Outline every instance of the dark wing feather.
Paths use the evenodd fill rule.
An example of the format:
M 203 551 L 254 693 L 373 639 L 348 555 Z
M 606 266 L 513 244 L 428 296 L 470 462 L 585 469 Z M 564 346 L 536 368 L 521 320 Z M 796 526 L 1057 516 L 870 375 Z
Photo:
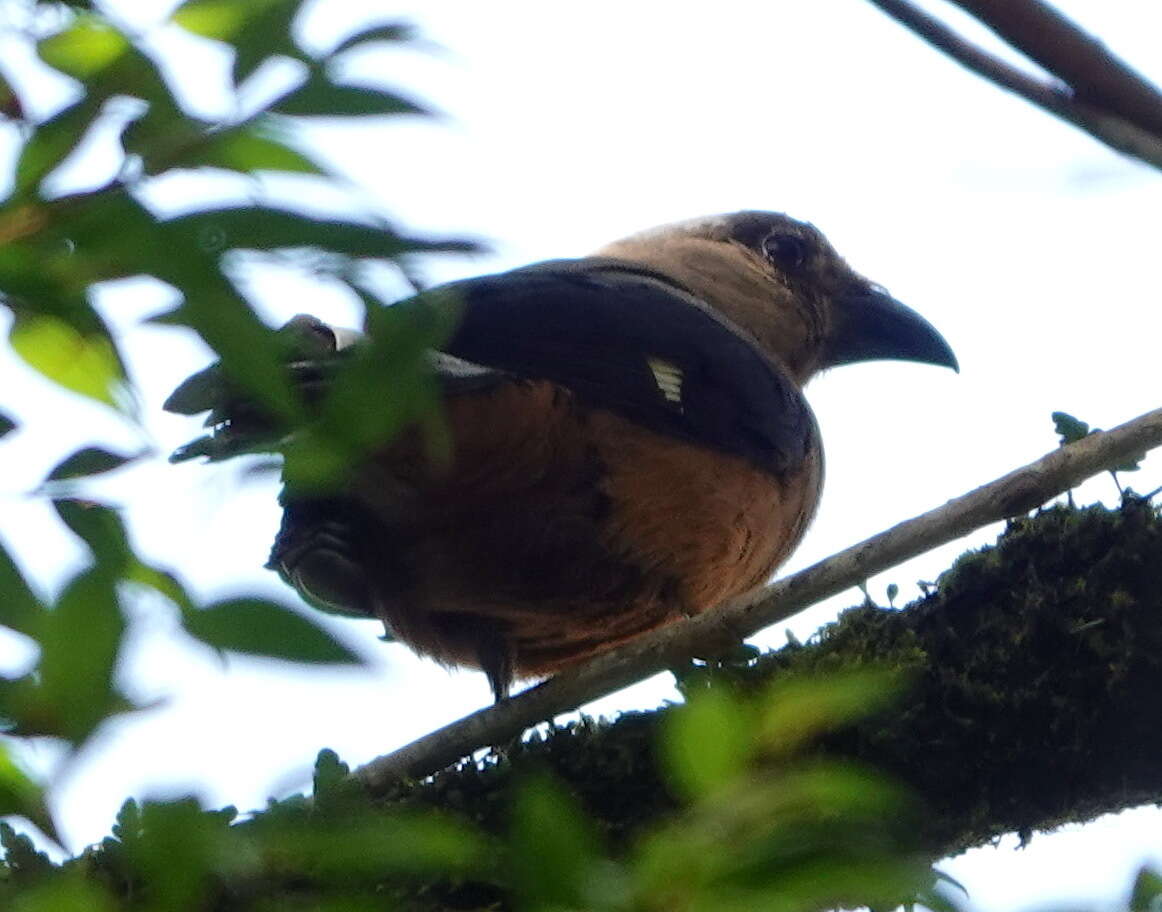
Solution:
M 768 471 L 780 473 L 798 468 L 815 440 L 814 420 L 802 394 L 783 369 L 762 351 L 753 338 L 665 275 L 632 263 L 604 257 L 546 262 L 504 273 L 455 283 L 445 288 L 461 300 L 465 311 L 457 330 L 443 350 L 462 359 L 524 377 L 548 379 L 570 389 L 586 404 L 615 411 L 647 427 L 742 456 Z M 667 395 L 653 366 L 660 363 L 679 368 L 680 396 Z
M 549 261 L 500 274 L 455 282 L 426 293 L 437 307 L 453 302 L 463 309 L 461 321 L 451 340 L 432 356 L 432 366 L 449 396 L 476 391 L 514 377 L 549 380 L 573 391 L 581 401 L 593 407 L 609 409 L 660 432 L 742 456 L 765 470 L 781 473 L 798 469 L 815 440 L 814 420 L 802 394 L 783 369 L 763 352 L 753 338 L 668 277 L 638 264 L 606 258 Z M 201 455 L 220 460 L 244 452 L 276 450 L 282 442 L 269 423 L 232 389 L 216 364 L 185 381 L 166 402 L 166 409 L 188 415 L 210 410 L 208 424 L 215 432 L 176 451 L 171 459 L 179 461 Z M 288 366 L 295 384 L 317 397 L 345 358 L 343 351 L 321 354 L 295 352 Z M 310 318 L 298 317 L 286 328 L 302 334 L 323 325 Z M 669 393 L 655 370 L 677 369 Z

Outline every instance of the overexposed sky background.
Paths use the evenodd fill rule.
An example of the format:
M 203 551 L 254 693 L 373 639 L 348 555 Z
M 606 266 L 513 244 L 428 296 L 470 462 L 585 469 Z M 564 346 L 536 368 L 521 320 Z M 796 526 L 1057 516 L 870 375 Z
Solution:
M 149 199 L 160 208 L 186 207 L 212 193 L 261 193 L 388 213 L 413 230 L 486 238 L 493 253 L 425 263 L 433 281 L 503 269 L 544 258 L 581 255 L 625 233 L 676 219 L 746 208 L 782 210 L 818 225 L 852 264 L 934 322 L 958 352 L 962 373 L 888 362 L 837 369 L 807 388 L 828 448 L 828 475 L 820 516 L 785 571 L 792 571 L 1036 458 L 1056 444 L 1049 413 L 1060 408 L 1106 428 L 1157 406 L 1157 341 L 1162 333 L 1162 178 L 960 69 L 862 0 L 586 3 L 326 0 L 304 21 L 304 35 L 323 47 L 369 18 L 410 17 L 440 50 L 365 53 L 352 74 L 389 81 L 444 112 L 440 121 L 380 120 L 355 127 L 315 126 L 303 141 L 350 177 L 348 194 L 317 194 L 289 178 L 248 184 L 192 176 L 156 187 Z M 317 748 L 331 746 L 349 763 L 362 763 L 489 702 L 483 675 L 443 671 L 397 645 L 380 645 L 374 623 L 328 622 L 370 658 L 368 669 L 307 672 L 272 663 L 235 659 L 226 664 L 181 638 L 171 610 L 147 600 L 140 608 L 125 679 L 137 696 L 165 701 L 159 709 L 109 724 L 75 767 L 58 773 L 57 804 L 72 850 L 103 837 L 124 797 L 195 792 L 210 805 L 262 806 L 267 796 L 304 785 Z M 147 282 L 125 282 L 103 289 L 101 299 L 123 336 L 159 456 L 98 486 L 100 494 L 121 503 L 138 548 L 207 596 L 281 589 L 262 565 L 278 522 L 275 480 L 242 482 L 240 465 L 169 467 L 164 454 L 196 434 L 196 423 L 159 412 L 169 390 L 210 356 L 188 333 L 136 323 L 169 303 L 165 291 Z M 50 593 L 84 557 L 42 502 L 26 496 L 47 466 L 86 438 L 129 447 L 141 439 L 109 415 L 52 388 L 2 352 L 0 400 L 25 426 L 1 447 L 0 536 Z M 1162 861 L 1162 814 L 1141 810 L 1035 840 L 1020 853 L 1008 841 L 944 863 L 982 910 L 1026 909 L 1056 901 L 1116 901 L 1143 859 Z M 1058 3 L 1154 80 L 1161 81 L 1162 5 L 1135 0 Z M 346 326 L 359 321 L 353 301 L 288 270 L 262 266 L 246 273 L 264 315 L 276 324 L 303 310 Z M 222 103 L 223 60 L 205 46 L 161 35 L 191 103 L 209 112 Z M 874 597 L 896 581 L 906 602 L 965 548 L 993 540 L 995 527 L 910 562 L 869 582 Z M 674 694 L 664 676 L 600 702 L 598 710 L 653 706 Z M 98 142 L 61 178 L 62 186 L 102 180 L 114 159 Z M 853 591 L 787 624 L 802 638 L 860 595 Z M 1162 485 L 1162 456 L 1122 479 L 1142 492 Z M 1117 498 L 1108 475 L 1079 489 L 1079 501 Z M 29 659 L 20 642 L 4 641 L 0 659 L 13 670 Z M 51 771 L 57 751 L 41 744 L 28 762 Z M 113 7 L 138 21 L 149 5 L 123 0 Z M 759 637 L 764 645 L 784 642 L 781 626 Z M 21 60 L 0 42 L 0 57 L 11 67 Z M 933 1 L 929 7 L 962 24 L 951 8 Z M 0 160 L 11 154 L 11 137 L 0 134 Z M 37 80 L 46 98 L 62 90 Z

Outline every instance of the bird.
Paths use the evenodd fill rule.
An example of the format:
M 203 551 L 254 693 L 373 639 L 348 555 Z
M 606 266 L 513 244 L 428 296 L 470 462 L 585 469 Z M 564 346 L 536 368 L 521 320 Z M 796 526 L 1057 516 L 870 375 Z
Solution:
M 817 509 L 824 475 L 823 442 L 802 388 L 821 370 L 874 359 L 908 360 L 960 370 L 951 347 L 929 322 L 852 269 L 814 225 L 774 212 L 751 210 L 682 221 L 630 235 L 581 258 L 555 260 L 446 284 L 436 301 L 455 300 L 460 320 L 449 338 L 426 358 L 437 383 L 451 449 L 441 459 L 427 454 L 414 429 L 369 453 L 336 490 L 319 495 L 283 487 L 281 524 L 267 565 L 315 608 L 382 621 L 387 635 L 448 667 L 475 667 L 486 673 L 495 701 L 506 699 L 515 680 L 547 677 L 658 628 L 707 612 L 764 584 L 800 542 Z M 174 462 L 204 455 L 219 459 L 248 448 L 253 437 L 255 409 L 213 365 L 179 385 L 164 408 L 186 415 L 210 410 L 211 435 L 174 452 Z M 283 328 L 295 341 L 297 375 L 303 386 L 326 386 L 327 374 L 313 366 L 365 344 L 359 335 L 301 313 Z

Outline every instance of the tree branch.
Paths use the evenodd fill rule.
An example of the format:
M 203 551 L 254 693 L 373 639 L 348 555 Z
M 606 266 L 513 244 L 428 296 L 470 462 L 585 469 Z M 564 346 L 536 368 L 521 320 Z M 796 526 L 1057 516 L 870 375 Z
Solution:
M 1071 45 L 1086 43 L 1091 50 L 1085 55 L 1086 67 L 1077 67 L 1062 61 L 1060 49 L 1053 49 L 1051 64 L 1049 48 L 1027 37 L 1032 17 L 1026 5 L 1015 0 L 993 3 L 986 0 L 953 0 L 970 11 L 987 7 L 990 13 L 1008 3 L 1014 7 L 1003 20 L 1011 27 L 1006 32 L 989 20 L 985 21 L 1006 38 L 1012 37 L 1015 46 L 1040 62 L 1056 75 L 1068 74 L 1081 80 L 1081 86 L 1047 82 L 1020 70 L 961 37 L 944 23 L 907 0 L 869 0 L 932 45 L 982 77 L 1083 130 L 1101 142 L 1125 154 L 1162 169 L 1162 128 L 1153 131 L 1142 124 L 1154 123 L 1154 109 L 1162 105 L 1162 95 L 1109 54 L 1101 45 L 1054 11 L 1039 4 L 1040 15 L 1053 16 L 1060 30 L 1070 29 Z M 1121 69 L 1096 75 L 1104 60 Z M 1017 19 L 1022 27 L 1012 27 L 1010 19 Z M 1152 99 L 1148 102 L 1141 97 L 1147 91 Z M 1127 117 L 1125 111 L 1134 111 L 1134 119 Z M 1125 88 L 1125 96 L 1118 93 L 1118 88 Z M 1025 10 L 1026 19 L 1016 11 Z
M 1014 47 L 1069 85 L 1077 99 L 1123 118 L 1155 136 L 1162 136 L 1162 97 L 1157 88 L 1115 55 L 1099 41 L 1052 7 L 1040 0 L 951 0 L 980 20 Z
M 663 670 L 686 656 L 705 653 L 711 645 L 735 642 L 865 580 L 879 572 L 990 523 L 1027 512 L 1103 470 L 1162 444 L 1162 408 L 1106 432 L 1097 433 L 1045 456 L 939 508 L 906 521 L 730 605 L 650 634 L 535 686 L 502 703 L 467 716 L 356 770 L 355 775 L 374 793 L 382 792 L 400 779 L 425 777 L 486 745 L 504 743 L 527 728 Z
M 995 544 L 963 553 L 924 596 L 899 610 L 864 604 L 846 610 L 803 645 L 796 642 L 747 662 L 692 669 L 681 679 L 687 692 L 700 690 L 709 681 L 743 699 L 749 693 L 769 700 L 772 686 L 869 666 L 893 673 L 903 686 L 897 700 L 874 715 L 856 719 L 822 737 L 804 762 L 825 758 L 885 772 L 919 801 L 898 811 L 910 844 L 931 858 L 946 857 L 1014 831 L 1023 836 L 1162 799 L 1162 731 L 1157 724 L 1162 702 L 1162 513 L 1146 500 L 1129 496 L 1117 509 L 1057 505 L 1009 522 Z M 386 795 L 383 808 L 433 807 L 459 814 L 501 835 L 510 827 L 513 785 L 547 769 L 575 795 L 620 853 L 682 808 L 664 756 L 672 706 L 654 711 L 624 713 L 612 720 L 586 718 L 519 743 L 485 764 L 464 762 L 419 782 L 402 783 Z

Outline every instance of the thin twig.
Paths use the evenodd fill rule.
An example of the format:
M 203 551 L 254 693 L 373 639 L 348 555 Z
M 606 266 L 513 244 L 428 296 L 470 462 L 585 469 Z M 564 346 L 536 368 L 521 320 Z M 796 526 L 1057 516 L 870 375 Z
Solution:
M 484 746 L 506 742 L 525 729 L 667 668 L 680 658 L 706 650 L 707 645 L 739 640 L 844 590 L 881 571 L 988 524 L 1029 511 L 1097 473 L 1162 444 L 1162 408 L 1108 431 L 1095 433 L 927 513 L 904 522 L 719 610 L 692 618 L 639 639 L 533 687 L 511 699 L 461 719 L 358 769 L 355 774 L 375 793 L 404 777 L 417 778 L 432 774 Z
M 920 37 L 972 71 L 1081 129 L 1108 146 L 1162 169 L 1162 134 L 1146 130 L 1117 113 L 1081 99 L 1064 83 L 1041 80 L 998 58 L 962 37 L 938 19 L 906 0 L 869 0 L 875 5 L 904 25 Z
M 1011 45 L 1069 85 L 1078 100 L 1122 118 L 1156 136 L 1162 136 L 1162 96 L 1157 88 L 1110 51 L 1105 45 L 1043 0 L 951 0 L 977 18 Z

